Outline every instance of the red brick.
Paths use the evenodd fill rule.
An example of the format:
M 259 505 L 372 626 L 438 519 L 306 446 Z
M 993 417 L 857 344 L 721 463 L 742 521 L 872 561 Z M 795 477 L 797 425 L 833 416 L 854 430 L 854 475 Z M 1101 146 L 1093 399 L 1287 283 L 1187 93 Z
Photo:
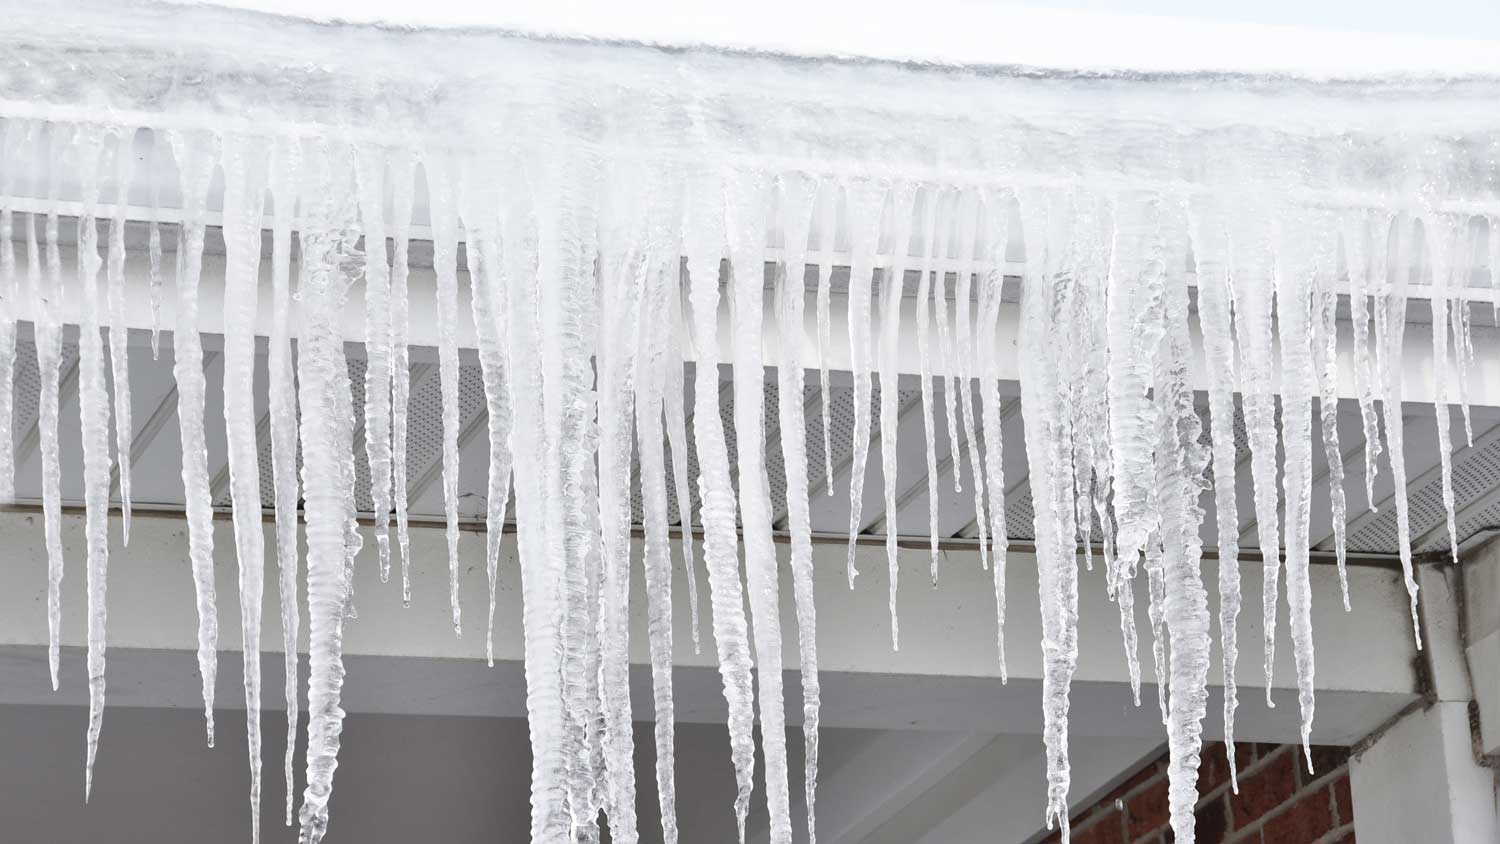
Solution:
M 1333 820 L 1331 789 L 1320 788 L 1300 797 L 1295 804 L 1286 808 L 1268 820 L 1262 831 L 1264 844 L 1310 844 L 1336 827 Z
M 1129 777 L 1103 798 L 1101 798 L 1100 803 L 1111 803 L 1117 799 L 1121 799 L 1131 792 L 1159 777 L 1165 778 L 1165 763 L 1166 757 L 1164 754 L 1161 758 L 1154 760 Z
M 1295 767 L 1298 757 L 1290 752 L 1282 752 L 1274 755 L 1269 762 L 1250 776 L 1241 778 L 1239 794 L 1230 796 L 1232 817 L 1235 828 L 1243 828 L 1271 812 L 1291 797 L 1297 790 Z
M 1075 844 L 1125 844 L 1122 822 L 1120 813 L 1113 811 L 1100 814 L 1092 823 L 1072 833 L 1071 840 Z
M 1299 763 L 1299 770 L 1303 784 L 1309 784 L 1330 774 L 1336 773 L 1347 765 L 1349 754 L 1346 748 L 1331 746 L 1312 746 L 1311 751 L 1313 774 L 1307 774 L 1306 759 Z
M 1223 743 L 1213 743 L 1204 747 L 1201 755 L 1198 776 L 1198 792 L 1200 796 L 1205 796 L 1229 781 L 1229 769 Z
M 1128 838 L 1133 841 L 1151 832 L 1165 827 L 1170 819 L 1168 787 L 1166 780 L 1162 779 L 1129 798 L 1126 803 Z
M 1352 823 L 1354 819 L 1352 804 L 1352 793 L 1348 773 L 1344 772 L 1332 784 L 1339 823 Z M 1352 843 L 1352 831 L 1349 839 Z

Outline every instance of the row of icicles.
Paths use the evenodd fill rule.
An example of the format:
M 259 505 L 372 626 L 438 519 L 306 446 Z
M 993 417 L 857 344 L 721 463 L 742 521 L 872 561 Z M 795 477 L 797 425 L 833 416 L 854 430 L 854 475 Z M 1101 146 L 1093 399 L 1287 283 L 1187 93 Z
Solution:
M 223 180 L 225 415 L 239 579 L 252 792 L 252 840 L 257 840 L 261 776 L 259 651 L 264 549 L 252 391 L 262 225 L 272 222 L 269 384 L 276 555 L 287 678 L 286 823 L 292 823 L 292 739 L 298 726 L 297 500 L 303 499 L 310 644 L 307 785 L 300 814 L 303 842 L 322 839 L 339 743 L 342 623 L 353 608 L 351 569 L 362 540 L 355 524 L 353 415 L 341 317 L 349 290 L 362 286 L 366 316 L 365 435 L 380 573 L 389 576 L 393 512 L 404 600 L 410 602 L 406 446 L 408 369 L 408 253 L 419 170 L 430 207 L 443 411 L 443 480 L 453 619 L 457 631 L 458 319 L 474 319 L 489 421 L 487 566 L 491 631 L 500 538 L 513 485 L 523 589 L 535 842 L 598 841 L 601 809 L 613 841 L 637 840 L 628 663 L 632 448 L 639 448 L 658 787 L 664 841 L 675 842 L 667 460 L 688 531 L 688 449 L 696 449 L 704 559 L 738 789 L 734 805 L 742 840 L 754 769 L 753 722 L 759 712 L 772 843 L 791 842 L 777 575 L 764 434 L 763 365 L 775 367 L 781 396 L 798 394 L 815 344 L 827 456 L 834 253 L 849 266 L 849 351 L 854 387 L 851 538 L 858 525 L 871 436 L 872 373 L 900 370 L 902 279 L 913 273 L 934 577 L 939 563 L 933 404 L 943 403 L 958 481 L 966 442 L 983 562 L 993 570 L 1003 679 L 1006 544 L 997 329 L 1011 228 L 1018 225 L 1026 247 L 1019 357 L 1042 611 L 1049 820 L 1067 828 L 1067 706 L 1077 651 L 1078 548 L 1091 570 L 1096 529 L 1139 704 L 1133 582 L 1145 568 L 1159 703 L 1170 739 L 1172 824 L 1179 842 L 1190 842 L 1209 664 L 1209 606 L 1200 571 L 1202 495 L 1211 487 L 1217 514 L 1226 750 L 1233 768 L 1235 621 L 1240 610 L 1233 418 L 1238 391 L 1250 442 L 1259 549 L 1265 561 L 1264 641 L 1268 704 L 1282 542 L 1305 745 L 1314 713 L 1308 539 L 1314 407 L 1327 457 L 1341 579 L 1346 511 L 1336 420 L 1336 305 L 1346 295 L 1353 323 L 1353 370 L 1364 428 L 1366 493 L 1373 493 L 1383 416 L 1407 587 L 1415 601 L 1402 449 L 1402 348 L 1408 287 L 1430 287 L 1435 388 L 1448 533 L 1454 535 L 1448 416 L 1456 402 L 1468 429 L 1466 377 L 1474 358 L 1464 297 L 1489 228 L 1481 221 L 1446 214 L 1319 210 L 1209 197 L 974 188 L 738 170 L 711 161 L 686 169 L 666 160 L 617 168 L 586 150 L 509 150 L 485 155 L 402 151 L 339 142 L 164 132 L 141 139 L 169 146 L 181 188 L 175 268 L 164 270 L 158 178 L 149 178 L 149 281 L 154 315 L 170 274 L 175 298 L 174 366 L 208 743 L 212 744 L 217 631 L 198 304 L 210 185 Z M 37 348 L 52 684 L 57 685 L 62 549 L 57 421 L 63 284 L 57 199 L 66 173 L 78 181 L 79 361 L 87 533 L 89 718 L 87 796 L 105 701 L 105 595 L 112 383 L 115 455 L 131 453 L 124 232 L 137 159 L 135 130 L 6 121 L 0 194 L 48 199 L 41 215 L 0 206 L 0 495 L 13 499 L 12 400 L 18 305 L 28 296 Z M 805 431 L 798 402 L 779 403 L 804 710 L 807 836 L 814 841 L 818 694 Z M 896 512 L 896 390 L 886 385 L 879 420 L 886 511 Z M 1205 446 L 1190 373 L 1192 320 L 1201 329 L 1211 447 Z M 733 360 L 735 484 L 718 406 L 718 363 Z M 789 336 L 802 337 L 804 290 L 816 275 L 815 336 L 762 349 L 765 313 Z M 682 542 L 695 645 L 699 640 L 694 543 Z M 896 646 L 897 536 L 888 531 L 892 647 Z M 726 260 L 731 336 L 717 336 L 722 262 Z M 682 347 L 696 349 L 694 406 L 686 409 Z M 118 464 L 123 531 L 130 536 L 130 465 Z M 460 227 L 473 308 L 458 314 Z M 107 244 L 100 253 L 98 218 L 108 213 Z

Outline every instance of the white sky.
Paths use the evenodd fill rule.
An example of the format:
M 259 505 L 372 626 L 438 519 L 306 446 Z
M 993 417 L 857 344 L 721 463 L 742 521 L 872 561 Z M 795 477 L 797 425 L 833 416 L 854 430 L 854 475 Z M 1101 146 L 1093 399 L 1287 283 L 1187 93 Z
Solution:
M 1500 0 L 1218 0 L 1040 0 L 1024 6 L 988 0 L 741 0 L 732 3 L 695 0 L 306 0 L 215 0 L 214 5 L 235 6 L 307 18 L 427 26 L 495 27 L 544 34 L 620 39 L 652 43 L 747 48 L 803 55 L 837 55 L 968 64 L 1014 64 L 1059 68 L 1116 68 L 1176 71 L 1192 70 L 1285 71 L 1320 77 L 1399 73 L 1500 74 Z

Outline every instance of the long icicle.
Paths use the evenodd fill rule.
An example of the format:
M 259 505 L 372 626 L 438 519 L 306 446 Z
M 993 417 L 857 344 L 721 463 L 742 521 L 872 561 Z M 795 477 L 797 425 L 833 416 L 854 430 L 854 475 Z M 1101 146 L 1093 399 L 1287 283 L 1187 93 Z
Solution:
M 128 546 L 131 532 L 132 499 L 131 486 L 131 461 L 133 430 L 126 317 L 125 236 L 130 187 L 134 165 L 134 129 L 120 129 L 116 135 L 115 154 L 115 202 L 108 235 L 107 289 L 110 372 L 113 388 L 117 465 L 121 503 L 123 545 Z M 9 378 L 0 382 L 0 391 L 8 395 L 10 391 Z
M 689 603 L 691 636 L 695 655 L 701 652 L 698 573 L 695 561 L 695 539 L 692 528 L 692 508 L 688 472 L 688 457 L 689 441 L 686 430 L 685 393 L 685 368 L 682 364 L 682 351 L 688 342 L 683 309 L 681 262 L 671 271 L 673 287 L 664 305 L 671 333 L 663 402 L 666 419 L 666 433 L 671 451 L 671 466 L 682 540 L 681 547 Z
M 1332 285 L 1336 274 L 1331 247 L 1324 247 L 1325 251 L 1312 288 L 1311 333 L 1312 363 L 1317 379 L 1320 431 L 1327 465 L 1327 478 L 1336 554 L 1343 604 L 1346 612 L 1351 610 L 1346 563 L 1347 506 L 1344 489 L 1345 467 L 1338 434 L 1337 359 L 1337 325 L 1336 320 L 1338 296 Z
M 816 296 L 816 335 L 819 363 L 819 376 L 826 495 L 833 495 L 833 473 L 831 451 L 831 394 L 829 368 L 829 355 L 832 349 L 831 330 L 831 285 L 836 245 L 837 212 L 841 186 L 836 179 L 823 179 L 817 213 L 820 256 Z
M 213 566 L 213 517 L 207 467 L 207 447 L 204 426 L 205 380 L 203 354 L 198 329 L 198 297 L 206 224 L 207 192 L 217 157 L 213 138 L 197 132 L 169 134 L 181 178 L 183 220 L 177 255 L 178 270 L 173 372 L 178 390 L 178 410 L 182 452 L 182 475 L 188 520 L 189 550 L 198 609 L 198 662 L 202 680 L 208 747 L 214 745 L 214 691 L 216 678 L 218 627 Z
M 1348 281 L 1349 310 L 1352 329 L 1354 372 L 1364 438 L 1364 476 L 1367 508 L 1375 509 L 1374 481 L 1378 471 L 1378 459 L 1382 451 L 1378 413 L 1374 402 L 1379 385 L 1372 363 L 1373 354 L 1370 333 L 1370 308 L 1369 285 L 1371 265 L 1370 236 L 1367 211 L 1348 214 L 1342 221 L 1341 231 L 1345 268 Z
M 999 365 L 1000 340 L 997 336 L 997 324 L 1002 298 L 1006 252 L 1009 239 L 1010 194 L 992 191 L 985 195 L 985 212 L 984 255 L 988 264 L 981 281 L 979 300 L 979 320 L 975 330 L 976 360 L 982 410 L 982 427 L 985 444 L 984 460 L 985 482 L 989 492 L 990 539 L 992 543 L 992 573 L 996 610 L 996 645 L 1002 684 L 1008 682 L 1004 634 L 1006 612 L 1007 540 L 1002 426 Z M 929 494 L 935 493 L 935 481 L 929 484 Z M 929 464 L 931 460 L 931 433 L 929 433 Z
M 867 461 L 871 435 L 871 303 L 874 263 L 887 187 L 878 181 L 858 180 L 846 185 L 851 258 L 848 291 L 848 329 L 850 352 L 850 367 L 853 379 L 853 456 L 849 475 L 850 523 L 846 570 L 849 588 L 853 589 L 858 572 L 855 563 Z
M 433 264 L 436 281 L 437 318 L 440 332 L 438 347 L 442 416 L 442 482 L 449 570 L 449 596 L 455 637 L 462 637 L 461 612 L 458 585 L 458 553 L 459 539 L 457 503 L 459 470 L 459 366 L 457 342 L 457 210 L 455 202 L 455 176 L 449 154 L 431 150 L 424 158 L 424 169 L 427 179 L 433 242 Z
M 223 230 L 226 250 L 224 309 L 224 365 L 223 402 L 238 571 L 248 743 L 250 764 L 251 844 L 259 841 L 261 776 L 260 696 L 260 641 L 264 576 L 264 540 L 254 402 L 255 336 L 266 170 L 266 161 L 260 143 L 241 136 L 229 136 L 222 140 L 225 181 Z
M 884 529 L 888 576 L 888 603 L 893 651 L 899 650 L 899 629 L 897 606 L 899 565 L 895 517 L 897 513 L 897 484 L 899 369 L 899 334 L 905 269 L 908 258 L 916 185 L 902 182 L 891 191 L 892 222 L 890 262 L 881 276 L 880 331 L 878 346 L 881 390 L 880 447 L 885 505 Z
M 1375 218 L 1374 256 L 1377 273 L 1373 288 L 1382 292 L 1377 312 L 1376 335 L 1381 348 L 1380 369 L 1382 384 L 1381 404 L 1394 483 L 1393 492 L 1397 518 L 1398 550 L 1402 566 L 1403 581 L 1409 597 L 1414 639 L 1417 649 L 1423 648 L 1418 609 L 1419 586 L 1415 578 L 1412 556 L 1406 467 L 1404 463 L 1403 370 L 1402 366 L 1409 279 L 1414 259 L 1413 220 L 1403 213 L 1393 218 L 1381 215 Z
M 985 569 L 989 568 L 988 522 L 986 517 L 984 471 L 976 422 L 973 387 L 972 290 L 972 271 L 978 220 L 978 192 L 964 191 L 959 203 L 958 269 L 955 281 L 955 318 L 953 335 L 956 352 L 952 373 L 956 373 L 958 387 L 954 397 L 961 406 L 964 435 L 967 443 L 973 480 L 972 489 L 981 565 Z
M 1432 365 L 1435 419 L 1440 463 L 1440 481 L 1447 538 L 1453 563 L 1459 562 L 1455 520 L 1455 499 L 1453 487 L 1452 430 L 1453 415 L 1449 391 L 1449 303 L 1451 277 L 1457 248 L 1459 220 L 1449 215 L 1429 214 L 1423 219 L 1431 277 L 1428 287 L 1430 292 Z M 1466 217 L 1462 224 L 1467 225 Z
M 17 311 L 21 305 L 15 251 L 15 215 L 12 205 L 15 194 L 14 175 L 21 165 L 20 154 L 31 127 L 17 120 L 6 120 L 0 135 L 0 503 L 11 503 L 15 501 L 14 383 L 17 343 Z M 24 218 L 29 225 L 33 219 L 27 214 Z
M 805 422 L 799 403 L 789 398 L 800 395 L 804 377 L 803 348 L 804 274 L 816 185 L 810 177 L 794 173 L 781 179 L 780 224 L 784 258 L 778 286 L 775 309 L 782 353 L 778 368 L 778 418 L 787 485 L 786 495 L 791 544 L 790 562 L 798 627 L 799 663 L 803 697 L 804 783 L 809 844 L 816 844 L 816 785 L 818 776 L 820 692 L 817 661 L 816 624 Z
M 283 771 L 286 797 L 285 826 L 292 826 L 295 789 L 293 768 L 299 717 L 299 644 L 300 612 L 298 600 L 298 465 L 297 399 L 290 335 L 290 269 L 292 234 L 300 176 L 300 145 L 282 139 L 274 146 L 269 183 L 273 206 L 272 287 L 272 325 L 268 348 L 268 391 L 280 615 L 283 633 L 284 685 L 287 726 Z
M 390 407 L 393 373 L 392 362 L 390 270 L 386 260 L 385 187 L 386 151 L 376 146 L 360 149 L 355 165 L 365 252 L 365 336 L 366 358 L 364 393 L 364 442 L 370 481 L 370 494 L 375 523 L 374 529 L 381 582 L 387 582 L 390 574 L 391 448 L 391 420 Z
M 937 221 L 937 206 L 942 194 L 937 188 L 929 187 L 923 192 L 922 241 L 922 261 L 915 303 L 916 317 L 916 341 L 918 348 L 919 380 L 924 426 L 927 477 L 929 544 L 930 553 L 929 574 L 933 585 L 937 585 L 940 557 L 938 478 L 938 466 L 935 453 L 936 431 L 934 424 L 932 363 L 930 326 L 932 311 L 931 296 L 932 284 L 931 275 L 935 267 L 941 272 L 941 265 L 934 260 L 934 255 Z
M 50 208 L 44 221 L 45 278 L 35 232 L 35 214 L 28 220 L 27 241 L 29 285 L 38 316 L 35 328 L 40 385 L 38 418 L 39 450 L 42 466 L 43 515 L 48 564 L 47 608 L 49 633 L 49 667 L 53 691 L 58 690 L 61 628 L 61 585 L 64 573 L 64 556 L 61 534 L 61 477 L 58 437 L 60 370 L 63 346 L 59 312 L 63 295 L 58 215 L 55 208 L 64 138 L 59 127 L 52 124 L 39 144 L 46 143 L 47 176 L 46 187 Z
M 78 392 L 84 468 L 88 611 L 87 636 L 88 651 L 89 713 L 86 743 L 85 802 L 90 796 L 105 701 L 106 593 L 109 556 L 108 519 L 111 464 L 109 446 L 110 404 L 105 377 L 99 318 L 100 308 L 99 275 L 102 264 L 98 247 L 97 204 L 100 192 L 99 177 L 103 132 L 91 127 L 80 131 L 74 141 L 83 196 L 81 212 L 77 220 L 78 266 L 82 305 L 79 332 L 79 381 Z
M 408 340 L 409 324 L 408 280 L 409 272 L 409 237 L 413 207 L 415 161 L 410 152 L 395 152 L 390 159 L 390 180 L 392 187 L 392 230 L 393 248 L 390 299 L 391 316 L 390 323 L 392 350 L 391 406 L 392 476 L 393 505 L 397 524 L 397 542 L 401 557 L 402 599 L 404 607 L 411 604 L 408 498 L 407 435 L 410 387 L 411 383 Z

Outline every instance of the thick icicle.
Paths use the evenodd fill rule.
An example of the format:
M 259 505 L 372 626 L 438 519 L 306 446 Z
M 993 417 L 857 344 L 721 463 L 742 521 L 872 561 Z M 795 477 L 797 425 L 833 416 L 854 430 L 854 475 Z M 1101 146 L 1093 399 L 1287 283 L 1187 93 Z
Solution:
M 1301 734 L 1310 772 L 1311 768 L 1310 732 L 1314 713 L 1314 660 L 1311 617 L 1311 591 L 1309 569 L 1311 487 L 1312 483 L 1311 404 L 1317 387 L 1309 326 L 1312 282 L 1318 272 L 1330 268 L 1332 244 L 1324 241 L 1326 228 L 1314 214 L 1280 215 L 1281 245 L 1275 276 L 1276 315 L 1280 341 L 1283 448 L 1283 499 L 1285 503 L 1285 532 L 1287 599 L 1301 714 Z
M 982 279 L 979 300 L 979 321 L 976 327 L 976 351 L 982 408 L 982 422 L 985 445 L 984 461 L 985 481 L 989 491 L 990 538 L 993 544 L 992 571 L 996 608 L 996 641 L 1002 684 L 1008 681 L 1004 639 L 1006 603 L 1007 548 L 1001 399 L 999 391 L 999 341 L 996 335 L 1003 288 L 1006 252 L 1009 236 L 1009 194 L 992 191 L 985 196 L 984 256 L 989 266 Z M 931 417 L 928 413 L 928 457 L 930 475 L 932 460 Z M 936 501 L 936 482 L 929 476 L 929 496 Z M 936 513 L 930 517 L 934 548 L 936 544 Z M 919 294 L 919 307 L 925 307 L 925 297 Z
M 1369 286 L 1371 256 L 1369 218 L 1368 212 L 1358 212 L 1347 216 L 1342 223 L 1342 240 L 1345 269 L 1348 281 L 1349 308 L 1351 321 L 1355 384 L 1358 396 L 1364 439 L 1364 474 L 1367 508 L 1375 508 L 1374 485 L 1381 448 L 1379 421 L 1375 404 L 1375 394 L 1379 386 L 1372 362 Z
M 385 221 L 384 217 L 386 152 L 377 146 L 359 149 L 355 165 L 358 184 L 360 216 L 363 228 L 365 260 L 364 275 L 366 365 L 364 391 L 364 441 L 370 481 L 370 491 L 381 582 L 388 581 L 390 570 L 391 452 L 390 404 L 393 373 L 391 338 L 390 272 L 387 262 Z
M 886 184 L 870 180 L 856 180 L 846 184 L 847 220 L 850 240 L 851 266 L 848 289 L 848 329 L 850 349 L 850 367 L 853 380 L 853 453 L 850 474 L 850 524 L 846 571 L 849 587 L 852 591 L 858 573 L 855 564 L 857 537 L 862 516 L 862 499 L 871 434 L 871 374 L 872 328 L 871 307 L 874 264 L 887 188 Z
M 178 391 L 178 413 L 182 452 L 182 475 L 188 523 L 189 548 L 198 612 L 198 662 L 202 681 L 208 746 L 214 743 L 213 701 L 216 676 L 218 628 L 213 565 L 213 518 L 204 422 L 205 384 L 203 354 L 198 329 L 198 296 L 206 223 L 207 193 L 217 158 L 214 140 L 206 134 L 194 132 L 169 134 L 181 179 L 183 221 L 177 249 L 178 270 L 173 372 Z
M 685 368 L 681 360 L 682 350 L 687 342 L 687 332 L 684 323 L 681 259 L 669 270 L 672 280 L 671 292 L 664 304 L 671 332 L 668 348 L 663 402 L 666 419 L 666 433 L 671 451 L 673 481 L 678 510 L 682 552 L 690 613 L 691 636 L 695 655 L 701 652 L 698 575 L 695 562 L 695 539 L 692 528 L 692 502 L 689 491 L 688 468 L 688 437 L 686 432 L 685 393 Z
M 703 553 L 709 574 L 714 636 L 728 710 L 728 726 L 737 787 L 734 807 L 742 844 L 753 781 L 754 764 L 752 686 L 743 593 L 738 573 L 734 491 L 731 485 L 727 449 L 719 409 L 717 313 L 719 297 L 719 267 L 725 244 L 722 180 L 712 173 L 702 173 L 692 183 L 685 213 L 684 247 L 691 284 L 690 300 L 696 348 L 694 434 L 700 469 L 700 516 L 704 530 Z
M 511 423 L 510 396 L 505 374 L 505 353 L 500 330 L 505 315 L 499 310 L 500 284 L 495 208 L 497 204 L 497 191 L 489 175 L 466 174 L 463 218 L 466 235 L 466 256 L 472 294 L 472 309 L 486 400 L 489 453 L 486 502 L 488 608 L 486 628 L 486 663 L 493 668 L 493 635 L 499 555 L 510 486 L 512 466 L 508 440 Z
M 15 196 L 14 175 L 20 164 L 20 154 L 23 143 L 32 130 L 17 120 L 6 120 L 0 135 L 0 503 L 12 503 L 15 498 L 14 405 L 14 384 L 17 332 L 16 312 L 20 305 L 14 239 L 15 218 L 11 197 Z M 24 219 L 29 226 L 33 219 L 27 214 Z
M 818 209 L 818 226 L 820 255 L 816 296 L 816 334 L 819 362 L 819 372 L 825 481 L 824 486 L 827 495 L 833 495 L 833 475 L 831 451 L 831 395 L 828 357 L 832 349 L 831 330 L 831 284 L 836 243 L 837 210 L 841 187 L 836 179 L 824 179 Z
M 343 681 L 342 634 L 350 583 L 346 580 L 350 532 L 353 528 L 352 399 L 341 325 L 356 248 L 356 206 L 351 196 L 353 177 L 347 166 L 350 149 L 331 148 L 326 141 L 316 145 L 306 160 L 301 227 L 300 311 L 301 325 L 297 365 L 307 546 L 307 588 L 309 611 L 310 673 L 308 695 L 309 712 L 306 786 L 300 813 L 300 844 L 319 844 L 327 830 L 329 800 L 338 754 L 344 713 L 339 703 Z
M 1251 465 L 1258 544 L 1263 561 L 1263 629 L 1265 689 L 1268 708 L 1275 706 L 1271 698 L 1280 561 L 1280 527 L 1276 481 L 1278 430 L 1273 382 L 1272 309 L 1274 251 L 1270 226 L 1275 213 L 1263 205 L 1249 204 L 1237 207 L 1230 216 L 1230 270 L 1243 411 L 1252 456 Z
M 251 844 L 259 841 L 261 774 L 260 699 L 260 641 L 264 576 L 264 542 L 254 401 L 255 335 L 261 249 L 261 232 L 266 184 L 266 160 L 260 141 L 233 135 L 222 140 L 225 187 L 223 229 L 226 252 L 224 308 L 224 361 L 223 402 L 238 569 L 247 730 L 250 764 Z
M 439 327 L 438 349 L 442 415 L 442 479 L 449 571 L 449 594 L 455 637 L 462 637 L 461 612 L 458 587 L 458 552 L 459 538 L 457 505 L 459 468 L 459 366 L 457 342 L 457 209 L 455 203 L 455 180 L 448 155 L 431 151 L 424 160 L 424 169 L 427 179 L 433 242 L 433 263 L 436 282 L 437 319 Z
M 1175 842 L 1190 844 L 1195 841 L 1195 817 L 1202 723 L 1206 711 L 1211 639 L 1208 604 L 1201 574 L 1201 524 L 1205 513 L 1199 504 L 1208 456 L 1200 442 L 1201 426 L 1189 380 L 1189 359 L 1193 352 L 1188 334 L 1187 232 L 1180 200 L 1164 200 L 1166 279 L 1163 301 L 1163 314 L 1166 333 L 1157 358 L 1154 394 L 1162 421 L 1156 461 L 1157 489 L 1163 545 L 1164 617 L 1170 640 L 1170 708 L 1166 715 L 1169 747 L 1169 806 Z
M 109 549 L 108 522 L 111 464 L 109 445 L 110 402 L 106 384 L 99 319 L 100 306 L 99 275 L 101 267 L 96 210 L 100 191 L 99 176 L 102 133 L 93 128 L 80 130 L 74 141 L 83 193 L 81 212 L 77 220 L 78 265 L 82 304 L 79 332 L 79 374 L 78 393 L 83 452 L 87 566 L 89 716 L 86 743 L 85 801 L 90 795 L 105 702 L 106 594 Z
M 919 380 L 924 424 L 927 478 L 930 554 L 929 574 L 933 585 L 937 585 L 940 556 L 938 524 L 939 503 L 938 488 L 938 465 L 935 452 L 936 430 L 934 426 L 931 343 L 930 325 L 932 312 L 931 295 L 931 275 L 935 267 L 941 272 L 941 264 L 934 261 L 934 255 L 937 221 L 937 207 L 942 194 L 937 188 L 928 188 L 923 195 L 921 275 L 916 293 L 916 341 L 918 348 Z
M 1040 610 L 1042 627 L 1044 737 L 1048 786 L 1046 824 L 1060 823 L 1064 842 L 1068 840 L 1067 796 L 1071 778 L 1068 757 L 1068 721 L 1069 693 L 1078 655 L 1077 618 L 1078 587 L 1072 483 L 1063 483 L 1071 457 L 1071 444 L 1061 434 L 1065 410 L 1054 388 L 1058 375 L 1057 348 L 1051 319 L 1063 290 L 1045 274 L 1050 248 L 1043 242 L 1047 222 L 1046 196 L 1023 197 L 1022 206 L 1027 262 L 1026 278 L 1023 285 L 1020 348 L 1022 406 L 1027 433 L 1026 447 L 1033 485 Z
M 63 294 L 58 215 L 55 208 L 64 138 L 60 129 L 53 124 L 46 135 L 48 168 L 46 189 L 50 202 L 44 225 L 46 274 L 44 279 L 35 230 L 35 213 L 28 220 L 26 233 L 29 285 L 38 318 L 34 326 L 40 379 L 38 420 L 39 452 L 42 464 L 43 515 L 48 562 L 48 583 L 47 604 L 49 635 L 49 667 L 53 691 L 58 689 L 61 625 L 61 584 L 64 572 L 64 559 L 61 535 L 61 478 L 58 437 L 59 385 L 62 350 L 62 330 L 58 314 Z
M 771 183 L 763 173 L 751 170 L 734 172 L 728 176 L 726 226 L 731 268 L 734 411 L 739 477 L 740 507 L 759 696 L 759 716 L 769 818 L 770 844 L 790 844 L 792 837 L 790 818 L 782 671 L 782 649 L 776 552 L 771 533 L 771 506 L 764 448 L 764 376 L 762 336 L 765 248 Z
M 116 136 L 115 157 L 115 202 L 108 235 L 107 289 L 109 351 L 113 389 L 117 463 L 121 505 L 123 544 L 129 545 L 132 506 L 131 483 L 131 460 L 133 432 L 126 319 L 125 245 L 124 238 L 127 216 L 128 196 L 134 165 L 134 129 L 121 129 Z M 10 394 L 9 376 L 0 376 L 0 393 Z M 0 338 L 0 349 L 12 348 Z
M 803 346 L 804 273 L 815 186 L 810 177 L 792 173 L 781 180 L 780 221 L 784 261 L 778 284 L 775 311 L 781 339 L 781 357 L 778 368 L 778 418 L 787 485 L 786 490 L 788 521 L 792 539 L 790 561 L 798 626 L 800 670 L 802 687 L 805 778 L 805 795 L 809 844 L 816 844 L 816 788 L 818 765 L 818 732 L 820 692 L 817 663 L 816 626 L 805 424 L 799 403 L 788 398 L 800 395 L 804 379 Z
M 598 379 L 598 485 L 601 581 L 597 638 L 601 662 L 599 680 L 604 730 L 602 736 L 607 783 L 605 794 L 611 840 L 633 844 L 637 840 L 631 707 L 629 695 L 630 499 L 635 385 L 642 292 L 648 267 L 642 254 L 644 226 L 633 172 L 610 179 L 601 216 L 599 280 L 601 311 L 609 317 L 599 319 L 596 350 Z
M 1228 273 L 1228 244 L 1222 209 L 1212 201 L 1200 200 L 1189 207 L 1190 230 L 1198 293 L 1197 300 L 1208 382 L 1213 482 L 1218 544 L 1218 582 L 1224 704 L 1224 745 L 1234 791 L 1238 794 L 1237 773 L 1235 764 L 1234 715 L 1238 705 L 1235 669 L 1237 662 L 1237 622 L 1241 607 L 1236 482 L 1236 458 L 1234 436 L 1235 355 L 1231 291 Z
M 291 292 L 290 273 L 292 229 L 300 177 L 300 145 L 283 140 L 275 144 L 270 171 L 269 186 L 273 204 L 272 291 L 272 325 L 268 348 L 268 386 L 279 600 L 283 637 L 287 730 L 284 774 L 286 793 L 285 825 L 292 826 L 294 790 L 293 766 L 299 718 L 298 654 L 300 617 L 298 598 L 298 466 L 297 398 L 289 332 Z
M 398 545 L 401 554 L 402 604 L 409 607 L 411 601 L 407 469 L 407 427 L 410 385 L 409 349 L 407 340 L 409 327 L 408 275 L 409 237 L 413 202 L 415 161 L 409 152 L 395 152 L 390 159 L 390 179 L 392 186 L 393 209 L 392 228 L 393 250 L 390 294 L 392 359 L 391 401 L 392 483 Z
M 681 355 L 672 321 L 659 318 L 673 307 L 672 297 L 680 297 L 679 205 L 665 202 L 666 208 L 651 210 L 643 268 L 645 276 L 641 314 L 652 315 L 640 321 L 640 348 L 634 400 L 645 530 L 644 569 L 647 603 L 647 632 L 652 678 L 654 709 L 655 771 L 663 844 L 676 844 L 678 836 L 675 783 L 675 717 L 673 699 L 673 634 L 671 545 L 668 518 L 662 399 L 673 372 L 681 373 Z M 689 499 L 681 494 L 678 504 L 685 516 L 689 508 Z M 681 545 L 689 547 L 693 539 L 685 531 Z M 668 191 L 667 196 L 677 196 L 681 191 Z
M 904 277 L 911 237 L 913 206 L 916 188 L 912 183 L 901 183 L 892 190 L 891 254 L 889 263 L 881 276 L 881 294 L 879 350 L 881 393 L 880 445 L 886 518 L 884 531 L 888 568 L 888 605 L 891 627 L 892 650 L 899 650 L 899 628 L 897 611 L 898 567 L 897 530 L 894 518 L 897 513 L 897 482 L 899 370 L 899 338 Z

